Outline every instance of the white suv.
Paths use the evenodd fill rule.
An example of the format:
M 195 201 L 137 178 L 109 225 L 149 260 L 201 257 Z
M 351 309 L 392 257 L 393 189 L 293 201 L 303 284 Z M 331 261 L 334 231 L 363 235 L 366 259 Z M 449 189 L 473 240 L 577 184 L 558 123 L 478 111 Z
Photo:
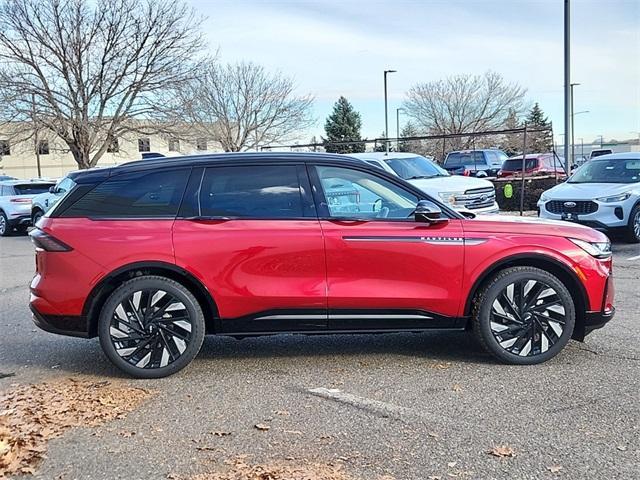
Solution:
M 468 211 L 478 214 L 491 214 L 499 212 L 499 208 L 496 202 L 495 188 L 491 182 L 480 178 L 452 175 L 428 158 L 412 153 L 402 153 L 396 152 L 384 153 L 373 152 L 365 153 L 348 154 L 348 156 L 360 159 L 387 172 L 391 173 L 409 182 L 434 198 L 439 199 L 453 208 L 460 211 Z
M 543 193 L 537 203 L 541 217 L 546 218 L 572 221 L 599 229 L 623 229 L 629 242 L 640 243 L 640 152 L 629 152 L 604 155 L 590 160 L 576 170 L 566 182 L 558 185 Z
M 31 225 L 31 206 L 33 197 L 41 193 L 48 191 L 51 186 L 55 185 L 56 182 L 38 179 L 31 180 L 10 180 L 0 181 L 0 236 L 7 236 L 15 229 L 21 232 L 26 232 L 28 226 Z

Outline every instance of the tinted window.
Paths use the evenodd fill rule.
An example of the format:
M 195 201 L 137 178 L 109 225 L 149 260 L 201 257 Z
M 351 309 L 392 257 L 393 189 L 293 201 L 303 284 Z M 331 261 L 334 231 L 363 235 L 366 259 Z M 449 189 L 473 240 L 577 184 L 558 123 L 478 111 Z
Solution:
M 255 218 L 298 218 L 304 216 L 300 185 L 296 166 L 246 166 L 241 167 L 220 167 L 208 168 L 205 172 L 200 190 L 198 214 L 202 216 Z
M 142 172 L 119 175 L 111 178 L 100 184 L 81 198 L 61 215 L 66 217 L 75 216 L 83 216 L 113 218 L 158 217 L 172 217 L 176 215 L 188 177 L 190 169 L 168 170 L 150 172 Z
M 331 217 L 350 217 L 378 219 L 392 218 L 397 219 L 406 219 L 410 217 L 419 199 L 415 195 L 388 181 L 362 171 L 339 167 L 320 166 L 316 167 L 329 211 Z
M 512 158 L 507 160 L 503 163 L 502 170 L 505 171 L 522 171 L 522 157 L 519 158 Z M 537 158 L 527 158 L 525 161 L 525 169 L 530 170 L 536 168 L 537 164 Z
M 473 151 L 471 152 L 453 152 L 447 155 L 444 165 L 447 168 L 451 168 L 465 166 L 481 165 L 486 164 L 483 153 L 478 151 Z
M 488 151 L 490 152 L 486 152 L 489 162 L 492 166 L 501 166 L 503 161 L 506 157 L 506 156 L 503 157 L 498 154 L 498 152 Z
M 46 192 L 48 192 L 52 184 L 43 184 L 29 183 L 31 184 L 15 185 L 14 187 L 16 195 L 34 195 Z

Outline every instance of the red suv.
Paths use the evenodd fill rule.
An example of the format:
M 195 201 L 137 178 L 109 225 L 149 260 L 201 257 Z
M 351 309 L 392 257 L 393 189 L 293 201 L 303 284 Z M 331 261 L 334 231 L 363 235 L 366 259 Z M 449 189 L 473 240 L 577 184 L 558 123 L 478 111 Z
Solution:
M 564 158 L 556 157 L 553 153 L 539 154 L 541 153 L 526 154 L 525 165 L 525 176 L 556 175 L 560 177 L 566 178 L 566 174 L 564 168 Z M 501 178 L 522 175 L 522 155 L 511 157 L 504 161 L 501 168 L 498 172 L 498 177 Z
M 587 227 L 567 223 L 499 217 L 467 218 L 406 182 L 356 159 L 328 154 L 227 154 L 147 160 L 72 174 L 75 185 L 38 224 L 31 236 L 36 248 L 36 273 L 31 285 L 31 306 L 36 324 L 49 332 L 86 337 L 99 337 L 104 352 L 115 365 L 133 376 L 149 378 L 167 376 L 186 366 L 197 355 L 206 333 L 239 337 L 279 333 L 417 332 L 432 329 L 473 330 L 481 344 L 500 361 L 517 364 L 535 364 L 554 357 L 572 337 L 579 340 L 614 316 L 610 242 L 605 235 Z

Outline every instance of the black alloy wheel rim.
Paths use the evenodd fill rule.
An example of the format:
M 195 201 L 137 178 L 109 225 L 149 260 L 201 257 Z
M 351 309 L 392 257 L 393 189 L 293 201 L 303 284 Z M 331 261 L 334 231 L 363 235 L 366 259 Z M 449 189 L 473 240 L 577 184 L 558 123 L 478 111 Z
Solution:
M 640 211 L 637 211 L 635 215 L 633 224 L 633 228 L 636 239 L 640 239 Z
M 501 347 L 509 353 L 524 357 L 543 354 L 556 344 L 562 335 L 566 324 L 566 307 L 555 289 L 540 280 L 527 279 L 508 284 L 498 295 L 493 302 L 490 314 L 490 327 L 493 335 Z
M 7 226 L 7 223 L 3 215 L 0 215 L 0 234 L 4 234 L 6 230 Z
M 110 338 L 117 354 L 130 364 L 138 368 L 149 369 L 163 368 L 177 360 L 186 350 L 191 341 L 192 333 L 192 323 L 190 314 L 183 302 L 171 293 L 158 289 L 146 289 L 134 292 L 118 304 L 113 313 L 110 325 Z

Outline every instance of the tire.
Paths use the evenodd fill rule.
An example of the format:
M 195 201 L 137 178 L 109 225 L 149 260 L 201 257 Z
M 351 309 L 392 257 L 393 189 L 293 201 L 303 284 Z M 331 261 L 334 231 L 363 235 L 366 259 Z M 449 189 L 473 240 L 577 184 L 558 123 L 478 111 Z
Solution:
M 35 228 L 35 226 L 38 220 L 44 216 L 44 212 L 42 210 L 38 209 L 32 213 L 32 224 Z
M 640 243 L 640 204 L 635 205 L 630 214 L 626 235 L 626 240 L 630 243 Z
M 0 236 L 5 237 L 10 235 L 13 229 L 12 228 L 9 224 L 8 218 L 7 218 L 5 213 L 2 211 L 0 211 Z
M 573 333 L 576 315 L 574 301 L 567 287 L 553 274 L 535 267 L 514 267 L 500 271 L 484 285 L 474 301 L 472 324 L 474 333 L 481 345 L 498 360 L 506 363 L 520 365 L 529 365 L 541 363 L 554 357 L 566 346 Z
M 101 310 L 98 322 L 98 332 L 101 346 L 104 352 L 114 365 L 124 372 L 134 377 L 147 379 L 164 377 L 175 373 L 187 366 L 197 355 L 202 345 L 205 331 L 205 322 L 201 307 L 190 291 L 180 283 L 162 276 L 140 276 L 125 282 L 110 295 Z M 151 308 L 155 317 L 149 314 Z

